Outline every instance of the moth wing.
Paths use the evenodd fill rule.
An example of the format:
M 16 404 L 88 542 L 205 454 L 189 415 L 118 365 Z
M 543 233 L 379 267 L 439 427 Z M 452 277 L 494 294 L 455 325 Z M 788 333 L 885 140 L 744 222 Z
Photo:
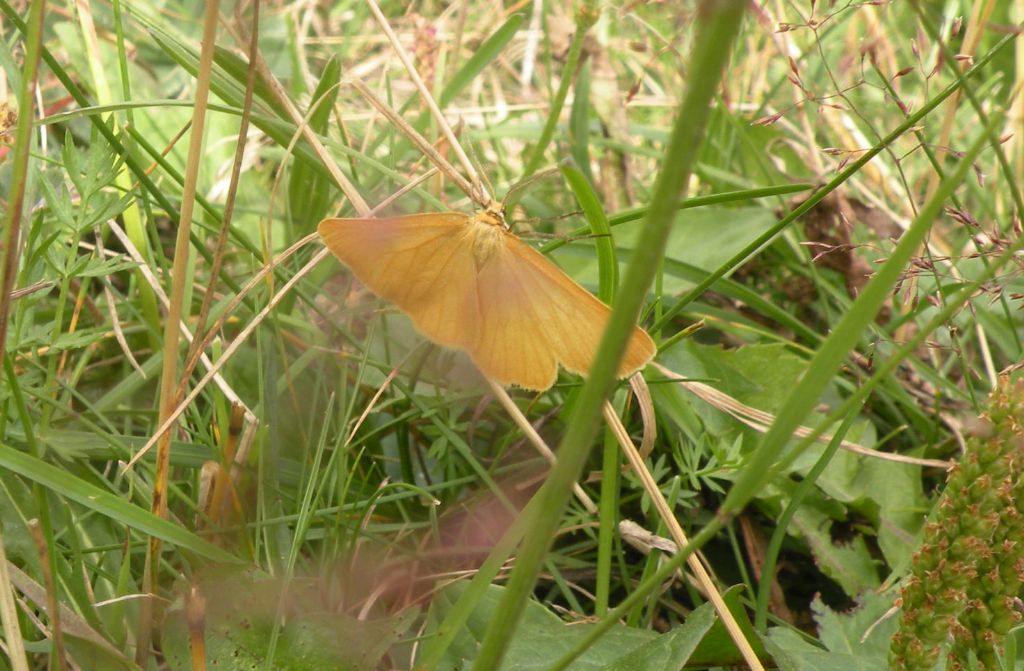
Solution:
M 417 329 L 431 341 L 446 347 L 469 349 L 476 343 L 479 323 L 476 269 L 473 254 L 467 215 L 458 213 L 412 215 L 381 219 L 325 219 L 318 225 L 318 233 L 332 253 L 353 271 L 356 277 L 374 293 L 396 305 L 411 318 Z
M 489 378 L 505 386 L 512 385 L 541 392 L 551 387 L 557 378 L 558 357 L 549 344 L 549 338 L 545 330 L 549 326 L 542 316 L 546 310 L 535 305 L 536 291 L 534 279 L 515 259 L 507 246 L 503 245 L 496 249 L 480 270 L 478 276 L 479 311 L 481 327 L 476 346 L 469 351 L 470 356 L 479 369 Z M 508 241 L 512 236 L 502 236 Z
M 585 375 L 593 363 L 599 342 L 610 315 L 610 308 L 577 283 L 548 259 L 516 237 L 505 236 L 506 243 L 480 270 L 478 286 L 482 327 L 476 349 L 471 352 L 475 363 L 487 374 L 498 382 L 539 390 L 548 389 L 556 378 L 558 362 L 569 371 Z M 642 368 L 651 360 L 656 350 L 653 340 L 642 329 L 635 327 L 618 371 L 618 377 L 625 377 Z

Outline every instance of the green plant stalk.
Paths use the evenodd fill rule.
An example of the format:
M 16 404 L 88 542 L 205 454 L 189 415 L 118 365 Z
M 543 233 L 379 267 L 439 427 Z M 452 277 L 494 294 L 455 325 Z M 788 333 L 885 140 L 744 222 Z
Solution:
M 551 667 L 551 671 L 564 669 L 632 608 L 673 574 L 690 555 L 709 541 L 758 490 L 760 486 L 756 481 L 751 485 L 744 482 L 743 491 L 736 491 L 742 481 L 760 480 L 765 481 L 774 476 L 775 471 L 767 468 L 760 474 L 755 474 L 753 469 L 763 462 L 771 463 L 775 459 L 757 459 L 767 443 L 764 438 L 715 517 L 694 537 L 688 545 L 673 556 L 652 576 L 643 582 L 618 606 L 614 609 L 568 652 Z M 804 450 L 835 421 L 849 413 L 864 396 L 887 375 L 935 329 L 953 314 L 955 307 L 962 304 L 1024 245 L 1022 237 L 991 264 L 977 279 L 955 295 L 948 307 L 939 312 L 932 321 L 893 355 L 868 382 L 836 410 L 811 434 L 798 443 L 791 453 L 790 459 L 795 458 Z M 944 201 L 964 177 L 987 139 L 983 133 L 963 158 L 952 175 L 944 181 L 934 196 L 921 211 L 897 247 L 897 251 L 911 231 L 925 232 Z M 880 284 L 875 276 L 855 303 L 847 317 L 864 301 L 872 286 Z M 819 351 L 824 351 L 831 341 L 846 337 L 838 325 Z M 815 357 L 805 376 L 805 381 L 815 368 L 819 357 Z M 769 432 L 773 432 L 780 424 L 781 412 Z M 892 256 L 880 273 L 892 263 Z M 788 439 L 788 434 L 782 438 L 782 447 Z M 882 294 L 884 300 L 887 291 L 873 291 Z M 818 400 L 816 394 L 808 409 Z M 796 426 L 789 420 L 790 432 Z M 901 264 L 895 274 L 902 270 Z M 999 121 L 1000 116 L 990 122 Z M 848 321 L 845 317 L 841 325 Z
M 618 477 L 617 472 L 619 464 L 618 447 L 614 434 L 606 427 L 604 434 L 602 457 L 602 474 L 599 505 L 600 509 L 598 539 L 598 551 L 594 611 L 599 617 L 607 612 L 609 602 L 612 550 L 616 530 Z M 618 285 L 618 261 L 606 214 L 598 197 L 582 169 L 567 159 L 560 164 L 560 169 L 582 209 L 593 236 L 598 260 L 599 278 L 598 298 L 611 305 Z
M 607 304 L 612 304 L 618 285 L 618 262 L 607 216 L 597 195 L 579 167 L 567 161 L 560 164 L 560 170 L 571 188 L 576 199 L 582 209 L 589 227 L 589 233 L 593 235 L 598 264 L 599 278 L 599 288 L 598 297 Z
M 700 532 L 691 538 L 690 543 L 676 554 L 666 560 L 656 572 L 636 586 L 635 590 L 589 631 L 587 635 L 552 665 L 547 671 L 563 671 L 601 636 L 628 614 L 631 609 L 641 607 L 643 599 L 672 577 L 675 572 L 685 563 L 686 559 L 717 534 L 724 527 L 724 518 L 716 517 Z
M 552 100 L 548 117 L 532 154 L 523 171 L 523 179 L 533 174 L 540 166 L 546 150 L 552 139 L 571 85 L 574 80 L 587 32 L 598 20 L 600 12 L 595 3 L 588 1 L 580 6 L 576 14 L 576 28 L 556 94 Z
M 789 502 L 777 521 L 766 550 L 758 587 L 755 615 L 755 629 L 761 633 L 766 633 L 768 604 L 777 559 L 790 522 L 795 515 L 805 497 L 810 493 L 818 478 L 824 471 L 836 453 L 858 414 L 852 411 L 847 416 L 820 457 L 797 486 L 791 497 Z
M 45 0 L 36 0 L 30 5 L 26 37 L 26 52 L 18 100 L 18 116 L 14 139 L 10 179 L 10 188 L 7 199 L 7 211 L 4 223 L 4 244 L 3 255 L 0 259 L 0 360 L 5 356 L 11 302 L 8 298 L 12 290 L 18 269 L 21 246 L 21 226 L 28 175 L 28 165 L 31 154 L 32 134 L 35 108 L 33 94 L 36 88 L 41 48 Z
M 5 229 L 3 255 L 0 259 L 0 358 L 3 362 L 9 387 L 14 400 L 33 455 L 38 456 L 39 447 L 35 443 L 31 420 L 28 415 L 11 359 L 6 350 L 7 333 L 10 319 L 11 295 L 18 270 L 22 245 L 21 230 L 32 145 L 32 133 L 35 111 L 33 95 L 37 85 L 45 12 L 45 0 L 35 0 L 29 8 L 26 38 L 26 52 L 18 99 L 18 117 L 16 126 Z M 44 541 L 49 549 L 46 560 L 50 574 L 57 575 L 56 553 L 47 492 L 35 483 L 33 491 Z M 51 662 L 57 662 L 62 668 L 64 651 L 59 647 L 57 635 L 51 641 Z M 14 657 L 11 663 L 20 668 L 25 664 L 25 652 L 21 650 L 21 659 Z M 4 583 L 0 588 L 9 594 L 9 583 Z M 56 614 L 51 614 L 51 623 L 55 622 Z M 1 445 L 0 450 L 14 451 Z M 5 616 L 5 630 L 10 626 Z M 57 599 L 56 594 L 49 594 L 51 599 Z M 16 616 L 12 625 L 17 628 Z
M 57 294 L 56 305 L 53 313 L 50 346 L 51 351 L 56 352 L 56 344 L 64 328 L 64 314 L 69 301 L 70 288 L 73 277 L 72 267 L 77 259 L 74 255 L 70 255 L 64 259 L 64 267 Z M 56 398 L 57 377 L 57 364 L 63 357 L 59 354 L 47 354 L 46 380 L 48 385 L 54 388 L 54 398 Z M 42 432 L 47 432 L 51 415 L 54 410 L 53 406 L 44 406 L 36 423 Z M 71 238 L 71 249 L 78 249 L 80 238 L 78 222 L 76 220 L 76 229 Z M 87 286 L 90 278 L 85 278 L 81 286 Z M 87 202 L 83 202 L 81 212 L 85 209 Z M 42 458 L 43 454 L 33 451 L 33 453 Z
M 795 193 L 814 189 L 813 185 L 807 184 L 792 184 L 754 189 L 724 192 L 705 196 L 698 196 L 682 200 L 676 206 L 678 210 L 692 209 L 706 206 Z M 613 228 L 631 222 L 643 219 L 649 209 L 645 206 L 624 210 L 608 216 L 609 226 Z M 541 246 L 539 250 L 546 254 L 567 244 L 573 238 L 587 235 L 589 229 L 587 225 L 571 231 L 568 235 L 569 240 L 553 240 Z
M 707 0 L 700 5 L 697 37 L 691 53 L 691 77 L 661 166 L 670 166 L 659 173 L 642 235 L 623 279 L 612 314 L 601 340 L 596 357 L 569 423 L 569 427 L 558 451 L 558 460 L 536 497 L 541 514 L 530 516 L 530 531 L 521 549 L 506 592 L 488 629 L 473 668 L 488 671 L 497 669 L 521 616 L 568 499 L 589 454 L 591 443 L 600 425 L 602 406 L 612 389 L 620 360 L 662 256 L 680 195 L 688 181 L 709 114 L 709 103 L 718 85 L 747 4 L 742 0 Z
M 591 162 L 589 147 L 589 135 L 590 121 L 589 117 L 590 99 L 591 65 L 590 61 L 584 61 L 578 71 L 574 92 L 574 99 L 570 110 L 568 128 L 570 154 L 582 173 L 589 183 L 594 184 L 590 166 Z
M 618 495 L 620 458 L 618 444 L 610 429 L 605 428 L 602 452 L 602 473 L 599 503 L 599 519 L 594 608 L 594 616 L 603 617 L 608 612 L 611 587 L 611 575 L 614 541 L 616 536 L 619 507 Z
M 898 138 L 919 124 L 921 120 L 961 87 L 962 83 L 981 71 L 1014 37 L 1007 35 L 956 82 L 951 84 L 915 113 L 909 116 L 889 134 L 791 212 L 740 251 L 691 290 L 664 313 L 650 330 L 657 331 L 663 327 L 689 304 L 732 269 L 741 265 L 759 250 L 771 242 L 776 235 L 823 200 L 826 196 L 855 174 L 867 163 Z
M 539 502 L 535 496 L 520 515 L 516 516 L 512 524 L 491 551 L 466 588 L 438 626 L 434 636 L 426 641 L 423 652 L 414 667 L 415 671 L 431 671 L 437 668 L 445 653 L 472 613 L 477 604 L 489 588 L 506 560 L 511 554 L 526 532 L 530 520 L 538 510 Z

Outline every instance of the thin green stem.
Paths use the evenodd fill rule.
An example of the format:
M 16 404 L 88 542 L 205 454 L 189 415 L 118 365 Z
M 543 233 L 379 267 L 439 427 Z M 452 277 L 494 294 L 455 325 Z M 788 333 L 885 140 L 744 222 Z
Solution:
M 7 200 L 7 211 L 4 224 L 5 229 L 3 255 L 0 259 L 0 359 L 5 353 L 11 302 L 8 298 L 12 291 L 19 264 L 21 245 L 21 228 L 28 177 L 29 160 L 31 155 L 32 133 L 35 110 L 34 100 L 41 49 L 45 0 L 36 0 L 30 5 L 26 36 L 26 53 L 18 99 L 18 118 L 15 133 L 10 178 L 10 188 Z
M 497 670 L 521 616 L 575 483 L 590 452 L 591 444 L 599 427 L 602 407 L 613 387 L 620 360 L 660 261 L 675 214 L 677 202 L 689 178 L 709 115 L 709 104 L 717 87 L 747 4 L 744 0 L 708 1 L 702 3 L 699 10 L 700 24 L 691 57 L 691 77 L 661 166 L 672 166 L 660 172 L 640 240 L 622 281 L 612 314 L 558 453 L 559 460 L 535 498 L 543 515 L 533 515 L 530 520 L 531 533 L 526 538 L 502 600 L 484 638 L 474 669 Z
M 758 589 L 755 613 L 755 628 L 760 632 L 765 633 L 767 625 L 768 602 L 774 580 L 774 573 L 777 560 L 791 520 L 799 509 L 803 501 L 815 486 L 818 478 L 824 471 L 840 447 L 845 436 L 858 414 L 851 411 L 847 416 L 843 423 L 835 433 L 825 450 L 814 465 L 794 490 L 789 502 L 777 521 L 765 553 Z
M 523 178 L 529 177 L 540 167 L 546 150 L 552 139 L 568 94 L 569 88 L 575 77 L 587 32 L 598 20 L 600 11 L 593 2 L 585 2 L 578 10 L 576 16 L 576 28 L 556 94 L 551 103 L 551 108 L 544 127 L 523 173 Z

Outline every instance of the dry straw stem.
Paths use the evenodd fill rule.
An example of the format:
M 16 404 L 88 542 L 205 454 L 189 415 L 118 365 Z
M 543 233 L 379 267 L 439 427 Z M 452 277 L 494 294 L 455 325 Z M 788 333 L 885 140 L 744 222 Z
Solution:
M 603 407 L 603 415 L 606 422 L 611 429 L 628 462 L 635 472 L 678 547 L 685 547 L 689 542 L 686 535 L 641 456 L 611 404 L 606 401 Z M 763 666 L 725 602 L 697 553 L 691 553 L 686 560 L 701 587 L 713 605 L 721 620 L 750 668 L 756 671 L 763 671 Z
M 350 80 L 349 83 L 377 110 L 417 147 L 435 166 L 441 172 L 455 183 L 457 187 L 470 197 L 475 199 L 473 186 L 437 151 L 433 144 L 418 132 L 395 111 L 372 92 L 360 80 Z M 490 200 L 475 200 L 478 204 L 485 207 L 490 204 Z
M 24 643 L 20 629 L 18 615 L 8 563 L 5 551 L 3 531 L 0 527 L 0 620 L 2 624 L 7 657 L 12 666 L 12 671 L 29 671 Z
M 197 76 L 196 98 L 192 118 L 192 130 L 185 169 L 181 206 L 176 239 L 169 304 L 163 335 L 163 363 L 160 384 L 159 418 L 168 427 L 160 433 L 153 487 L 152 512 L 159 517 L 165 518 L 167 509 L 167 485 L 170 457 L 170 431 L 174 423 L 165 421 L 174 414 L 178 392 L 178 359 L 179 329 L 184 309 L 184 296 L 190 268 L 190 235 L 202 149 L 219 9 L 219 0 L 211 0 L 206 6 L 200 61 Z M 152 597 L 142 601 L 137 638 L 136 663 L 145 668 L 148 664 L 152 631 L 154 605 Z M 148 544 L 142 584 L 143 593 L 151 595 L 155 593 L 162 540 L 152 535 Z
M 543 440 L 532 425 L 502 386 L 488 379 L 488 383 L 500 404 L 524 433 L 528 440 L 541 455 L 552 465 L 556 463 L 556 456 L 549 446 Z M 597 515 L 598 508 L 587 494 L 577 482 L 574 486 L 574 494 L 590 515 Z
M 124 230 L 113 219 L 108 222 L 109 229 L 123 246 L 128 255 L 138 266 L 141 276 L 145 280 L 166 310 L 169 306 L 169 299 L 152 269 L 145 261 Z M 234 404 L 240 404 L 246 407 L 247 415 L 246 422 L 255 423 L 255 417 L 224 377 L 218 374 L 212 378 L 227 400 Z M 215 332 L 208 335 L 208 340 L 204 340 L 202 346 L 198 348 L 201 354 L 199 359 L 207 371 L 213 368 L 213 363 L 205 353 L 206 348 L 215 336 Z M 182 334 L 188 343 L 192 343 L 195 339 L 187 324 L 182 320 L 179 325 Z M 217 330 L 222 326 L 223 321 L 217 321 Z M 162 433 L 158 431 L 150 440 L 155 440 L 155 436 Z M 223 319 L 232 311 L 226 310 Z M 138 458 L 137 454 L 132 463 Z
M 131 459 L 125 468 L 130 468 L 158 441 L 166 435 L 177 419 L 205 386 L 248 337 L 269 312 L 268 308 L 277 305 L 294 285 L 297 280 L 310 272 L 328 254 L 325 248 L 320 252 L 283 287 L 257 316 L 236 338 L 218 360 L 217 364 L 184 399 L 165 416 L 161 415 L 161 423 L 157 431 L 137 454 Z M 318 155 L 338 185 L 360 213 L 367 213 L 370 208 L 359 192 L 339 169 L 315 132 L 310 129 L 306 120 L 299 112 L 269 69 L 257 49 L 249 53 L 253 59 L 250 64 L 268 86 L 285 108 L 303 136 Z M 263 278 L 281 262 L 299 248 L 317 238 L 312 234 L 295 244 L 262 269 L 258 273 L 223 312 L 225 316 L 230 314 L 249 290 L 256 285 L 254 280 Z M 221 321 L 209 329 L 197 351 L 203 351 L 219 329 Z
M 283 299 L 299 281 L 307 275 L 325 258 L 331 253 L 323 247 L 291 278 L 282 287 L 239 333 L 224 350 L 222 354 L 207 372 L 160 426 L 157 431 L 133 457 L 124 468 L 130 468 L 150 449 L 156 444 L 159 436 L 164 434 L 184 411 L 198 396 L 212 379 L 219 374 L 220 370 L 269 314 Z M 300 248 L 318 238 L 315 232 L 299 241 L 254 275 L 236 298 L 234 304 L 240 303 L 246 293 L 253 288 L 282 262 Z M 230 304 L 224 311 L 225 315 L 229 314 L 233 308 Z
M 640 446 L 638 450 L 641 458 L 647 458 L 653 450 L 657 435 L 657 425 L 655 407 L 646 381 L 641 374 L 635 374 L 629 378 L 629 384 L 636 398 L 643 428 L 643 432 Z
M 256 72 L 252 65 L 258 52 L 259 2 L 252 7 L 252 21 L 249 40 L 249 53 L 250 65 L 246 74 L 246 83 L 235 150 L 220 229 L 213 253 L 213 260 L 210 271 L 211 285 L 220 275 L 234 212 L 238 185 L 246 147 L 251 114 Z M 206 340 L 198 337 L 190 345 L 179 389 L 179 396 L 184 392 L 184 388 L 193 371 L 204 348 L 199 348 L 199 343 Z M 197 335 L 202 334 L 205 329 L 214 294 L 212 287 L 204 295 L 196 322 L 195 330 Z M 246 412 L 246 419 L 253 417 L 252 413 Z
M 316 132 L 310 128 L 307 120 L 298 110 L 282 86 L 270 70 L 260 52 L 255 52 L 253 64 L 258 74 L 284 107 L 303 138 L 307 141 L 346 197 L 350 200 L 360 216 L 365 216 L 370 211 L 370 207 L 358 190 L 344 174 L 325 147 Z
M 482 183 L 480 176 L 459 143 L 454 133 L 406 51 L 377 4 L 374 0 L 367 0 L 367 5 L 378 24 L 384 32 L 431 113 L 466 173 L 470 176 L 471 190 L 466 193 L 477 202 L 489 203 L 495 200 Z
M 674 381 L 715 408 L 732 416 L 743 423 L 761 433 L 766 433 L 776 418 L 770 413 L 748 406 L 707 384 L 686 378 L 655 362 L 650 364 L 667 378 Z M 919 466 L 945 469 L 950 466 L 951 462 L 935 459 L 916 458 L 900 454 L 883 452 L 849 441 L 844 440 L 840 443 L 842 448 L 859 455 L 883 460 Z M 816 430 L 800 425 L 793 433 L 794 438 L 805 438 L 815 433 Z M 830 434 L 819 433 L 816 438 L 817 442 L 828 443 L 833 439 Z
M 20 261 L 21 243 L 20 233 L 28 174 L 32 133 L 35 111 L 33 98 L 36 89 L 45 9 L 45 1 L 36 0 L 30 8 L 23 78 L 18 100 L 18 118 L 15 132 L 14 151 L 10 173 L 10 189 L 7 200 L 4 241 L 0 248 L 0 336 L 0 361 L 5 357 L 10 308 L 12 301 L 8 298 L 13 290 Z

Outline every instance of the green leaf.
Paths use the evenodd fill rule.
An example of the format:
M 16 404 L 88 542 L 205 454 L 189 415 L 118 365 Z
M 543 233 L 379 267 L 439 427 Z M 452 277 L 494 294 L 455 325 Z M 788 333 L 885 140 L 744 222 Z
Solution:
M 80 257 L 68 274 L 73 277 L 105 277 L 121 271 L 137 267 L 140 263 L 117 258 L 109 258 L 101 259 L 93 257 Z
M 798 381 L 806 369 L 807 361 L 780 344 L 752 345 L 732 350 L 717 346 L 702 345 L 687 339 L 662 358 L 664 363 L 675 372 L 690 378 L 704 381 L 717 389 L 750 406 L 771 413 L 784 403 L 786 390 Z M 678 385 L 657 385 L 651 388 L 657 398 L 680 394 L 700 418 L 708 432 L 724 439 L 730 439 L 741 433 L 751 431 L 736 419 L 698 399 Z
M 809 546 L 819 569 L 839 584 L 846 594 L 856 596 L 877 588 L 880 582 L 878 575 L 878 561 L 873 558 L 862 533 L 854 535 L 846 542 L 834 541 L 831 534 L 835 516 L 828 508 L 827 502 L 821 501 L 821 496 L 808 496 L 794 516 L 788 530 L 799 535 Z
M 683 624 L 664 634 L 620 625 L 613 627 L 570 667 L 575 671 L 625 671 L 635 669 L 682 668 L 706 638 L 715 622 L 715 614 L 711 604 L 705 604 L 691 613 Z M 502 666 L 507 671 L 540 671 L 549 667 L 552 660 L 558 658 L 589 633 L 593 625 L 584 623 L 566 623 L 541 604 L 531 600 L 527 606 L 522 622 L 511 642 Z M 491 585 L 467 621 L 466 630 L 457 636 L 438 669 L 461 669 L 474 659 L 487 626 L 493 618 L 505 588 Z M 465 585 L 452 585 L 435 599 L 431 619 L 435 623 L 442 618 L 447 607 L 457 599 Z
M 57 467 L 7 445 L 0 444 L 0 468 L 7 469 L 52 490 L 63 498 L 70 499 L 90 509 L 147 535 L 159 538 L 184 550 L 213 561 L 224 563 L 239 563 L 238 559 L 229 553 L 175 524 L 138 507 L 117 495 L 82 480 L 65 469 Z
M 591 159 L 589 145 L 590 120 L 589 116 L 590 104 L 591 60 L 587 59 L 580 68 L 574 88 L 574 96 L 571 108 L 568 128 L 571 155 L 578 168 L 589 183 L 594 184 L 590 163 Z
M 610 305 L 617 289 L 618 279 L 618 264 L 616 259 L 615 248 L 607 217 L 596 193 L 585 175 L 579 167 L 565 161 L 560 168 L 583 211 L 594 237 L 599 279 L 599 299 Z
M 690 658 L 689 665 L 695 667 L 741 666 L 743 662 L 742 656 L 732 637 L 720 619 L 716 617 L 714 623 Z M 748 617 L 746 609 L 741 600 L 744 591 L 742 586 L 736 585 L 722 592 L 722 598 L 757 657 L 763 660 L 768 656 Z M 711 604 L 705 604 L 702 608 Z
M 666 261 L 674 261 L 689 265 L 709 272 L 717 269 L 772 225 L 776 219 L 770 209 L 754 206 L 729 208 L 725 207 L 707 207 L 682 212 L 677 215 L 665 252 Z M 616 229 L 616 243 L 620 248 L 631 249 L 636 248 L 641 230 L 639 226 L 629 226 Z M 674 294 L 693 288 L 694 282 L 669 272 L 664 276 L 663 292 L 667 294 Z M 574 264 L 574 270 L 582 272 L 584 278 L 594 275 L 593 263 L 587 264 Z
M 915 540 L 930 504 L 922 489 L 921 468 L 913 465 L 863 457 L 841 449 L 834 457 L 828 467 L 818 479 L 817 486 L 835 502 L 840 502 L 869 520 L 877 530 L 878 544 L 889 566 L 894 568 L 906 565 L 916 546 Z M 822 443 L 811 447 L 793 463 L 793 472 L 806 473 L 825 448 Z M 870 447 L 876 446 L 871 423 L 862 422 L 846 438 Z
M 846 671 L 885 671 L 890 668 L 888 662 L 889 642 L 899 623 L 899 617 L 884 617 L 892 604 L 892 598 L 870 593 L 865 596 L 861 606 L 850 613 L 835 613 L 816 598 L 813 603 L 820 639 L 825 649 L 808 642 L 806 638 L 789 628 L 777 627 L 769 630 L 765 645 L 781 671 L 819 671 L 823 669 L 842 669 Z

